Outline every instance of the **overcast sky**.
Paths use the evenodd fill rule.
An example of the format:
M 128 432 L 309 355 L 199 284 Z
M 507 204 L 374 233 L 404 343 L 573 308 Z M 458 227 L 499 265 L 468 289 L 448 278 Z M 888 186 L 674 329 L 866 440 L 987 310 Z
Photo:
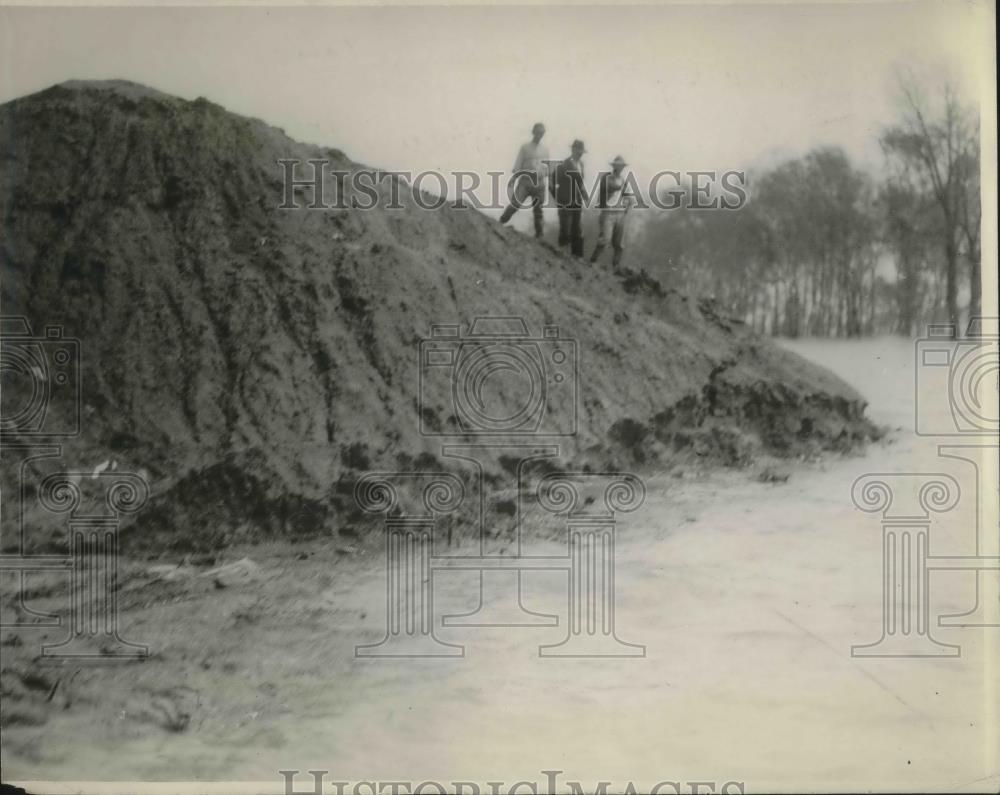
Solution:
M 236 112 L 264 119 L 299 139 L 340 148 L 355 160 L 392 169 L 507 170 L 535 120 L 545 121 L 552 156 L 564 156 L 573 137 L 585 138 L 594 171 L 621 152 L 638 171 L 751 168 L 825 144 L 841 144 L 860 164 L 878 165 L 877 134 L 894 117 L 893 74 L 900 66 L 931 75 L 949 74 L 973 96 L 993 71 L 984 57 L 994 14 L 991 2 L 942 2 L 833 5 L 610 7 L 253 8 L 35 9 L 0 8 L 0 102 L 73 78 L 127 78 L 189 99 L 204 96 Z

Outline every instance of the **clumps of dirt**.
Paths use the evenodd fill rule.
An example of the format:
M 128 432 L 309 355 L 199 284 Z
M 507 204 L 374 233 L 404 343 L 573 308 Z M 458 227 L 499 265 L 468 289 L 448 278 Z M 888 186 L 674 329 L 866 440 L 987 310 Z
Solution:
M 59 689 L 60 680 L 34 670 L 5 667 L 0 672 L 0 729 L 16 726 L 42 726 L 48 719 L 51 701 L 55 698 Z
M 710 297 L 704 297 L 697 300 L 697 309 L 705 319 L 725 331 L 730 332 L 737 326 L 744 326 L 746 322 L 739 318 L 726 314 L 720 306 L 716 298 Z
M 787 468 L 771 465 L 767 465 L 757 473 L 756 478 L 757 482 L 771 484 L 780 484 L 785 483 L 789 480 L 791 473 Z
M 625 268 L 619 271 L 622 287 L 627 294 L 639 294 L 660 297 L 665 295 L 664 289 L 658 280 L 652 277 L 644 270 L 637 271 Z
M 732 358 L 721 361 L 713 368 L 699 391 L 688 394 L 643 422 L 633 418 L 622 418 L 608 430 L 609 443 L 628 463 L 640 465 L 667 462 L 679 458 L 716 466 L 741 467 L 749 465 L 763 455 L 810 460 L 825 451 L 847 452 L 870 440 L 880 438 L 881 430 L 869 425 L 851 425 L 858 408 L 849 400 L 826 391 L 813 391 L 805 388 L 808 380 L 775 381 L 759 377 L 767 368 L 767 361 L 761 361 L 758 367 L 748 366 L 754 359 L 771 352 L 755 343 Z
M 284 200 L 282 160 L 298 160 L 300 180 L 309 160 L 326 159 L 330 169 L 360 169 L 338 150 L 301 144 L 262 122 L 233 115 L 207 100 L 186 101 L 129 83 L 68 83 L 0 106 L 0 138 L 13 143 L 0 165 L 2 313 L 23 316 L 37 337 L 51 324 L 80 341 L 80 432 L 65 439 L 61 466 L 74 469 L 113 459 L 125 470 L 145 472 L 151 487 L 150 503 L 128 526 L 123 542 L 130 549 L 190 551 L 279 535 L 335 534 L 339 526 L 365 527 L 352 494 L 355 481 L 367 472 L 454 470 L 441 445 L 481 442 L 460 405 L 456 366 L 422 379 L 421 346 L 442 323 L 453 326 L 463 351 L 476 350 L 475 318 L 516 318 L 522 325 L 513 345 L 539 367 L 547 401 L 537 427 L 560 449 L 546 465 L 558 469 L 662 466 L 678 458 L 742 467 L 761 455 L 787 456 L 849 449 L 878 433 L 864 417 L 864 399 L 831 374 L 755 336 L 713 303 L 667 290 L 643 271 L 588 269 L 584 280 L 577 262 L 468 208 L 421 209 L 406 190 L 399 191 L 403 209 L 387 210 L 393 185 L 380 182 L 381 206 L 371 209 L 305 210 L 311 197 L 302 189 L 299 210 L 278 209 Z M 24 508 L 30 548 L 52 543 L 66 519 L 45 514 L 29 492 Z M 530 390 L 515 380 L 492 392 L 489 408 L 496 416 L 515 416 Z M 495 447 L 483 461 L 487 483 L 510 484 L 513 454 Z M 28 393 L 4 370 L 4 411 Z M 63 424 L 76 406 L 54 394 L 48 417 Z M 21 476 L 6 456 L 0 467 L 5 490 Z
M 231 456 L 204 469 L 188 473 L 170 486 L 165 495 L 155 498 L 143 515 L 141 522 L 131 524 L 123 535 L 123 540 L 134 551 L 185 553 L 228 546 L 237 543 L 284 536 L 309 537 L 326 533 L 334 514 L 330 500 L 314 499 L 274 488 L 275 477 L 267 472 L 266 461 L 258 450 L 244 456 Z M 178 527 L 187 528 L 185 533 L 176 533 Z

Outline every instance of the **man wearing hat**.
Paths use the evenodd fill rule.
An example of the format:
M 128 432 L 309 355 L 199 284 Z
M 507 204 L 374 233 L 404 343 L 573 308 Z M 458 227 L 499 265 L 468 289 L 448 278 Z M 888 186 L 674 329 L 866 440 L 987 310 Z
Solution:
M 532 204 L 536 237 L 543 237 L 543 207 L 545 196 L 545 184 L 549 153 L 547 147 L 540 142 L 546 131 L 544 124 L 537 122 L 532 129 L 532 139 L 521 146 L 514 165 L 511 203 L 504 211 L 500 219 L 501 224 L 507 223 L 514 214 L 530 198 Z
M 578 139 L 573 141 L 571 148 L 571 156 L 557 165 L 550 186 L 550 190 L 557 203 L 559 223 L 559 246 L 570 245 L 573 256 L 584 257 L 584 244 L 581 225 L 583 205 L 589 201 L 584 182 L 584 167 L 581 159 L 586 150 L 582 141 Z
M 598 185 L 598 206 L 600 210 L 599 225 L 599 235 L 596 246 L 591 258 L 592 263 L 597 261 L 608 241 L 609 233 L 614 252 L 613 259 L 613 268 L 618 270 L 623 254 L 627 215 L 633 205 L 634 201 L 622 172 L 627 163 L 619 154 L 611 163 L 612 171 L 601 173 Z

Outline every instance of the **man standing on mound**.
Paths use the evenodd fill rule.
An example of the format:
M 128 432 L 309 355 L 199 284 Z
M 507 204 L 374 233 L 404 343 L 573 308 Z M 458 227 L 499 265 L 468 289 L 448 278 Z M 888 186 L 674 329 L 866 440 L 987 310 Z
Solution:
M 532 139 L 521 146 L 514 165 L 513 186 L 510 205 L 505 209 L 500 219 L 501 224 L 507 223 L 514 214 L 519 209 L 530 199 L 532 204 L 536 237 L 543 237 L 543 214 L 542 209 L 545 197 L 545 184 L 549 154 L 546 146 L 541 141 L 546 131 L 545 126 L 539 122 L 532 127 Z
M 635 200 L 627 186 L 627 182 L 622 173 L 627 163 L 619 154 L 610 164 L 613 171 L 602 173 L 599 179 L 598 189 L 599 225 L 599 235 L 596 246 L 591 258 L 592 263 L 596 262 L 607 244 L 609 233 L 614 252 L 613 259 L 613 267 L 617 272 L 623 255 L 627 216 Z
M 558 207 L 559 229 L 559 246 L 569 245 L 573 256 L 582 258 L 584 254 L 584 243 L 581 225 L 582 209 L 589 201 L 584 182 L 584 169 L 581 157 L 586 152 L 583 141 L 578 139 L 573 141 L 571 148 L 571 156 L 557 165 L 551 178 L 550 188 Z

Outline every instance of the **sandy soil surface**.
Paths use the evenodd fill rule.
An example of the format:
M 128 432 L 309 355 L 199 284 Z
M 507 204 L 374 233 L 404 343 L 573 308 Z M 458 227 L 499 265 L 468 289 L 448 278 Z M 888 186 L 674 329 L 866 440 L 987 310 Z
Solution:
M 881 623 L 881 534 L 878 515 L 860 512 L 851 502 L 851 484 L 869 472 L 947 472 L 970 494 L 977 483 L 968 464 L 938 457 L 937 440 L 914 435 L 914 347 L 905 340 L 795 343 L 793 349 L 833 369 L 868 397 L 872 419 L 894 430 L 863 455 L 776 466 L 777 482 L 759 482 L 759 469 L 721 471 L 707 478 L 647 477 L 647 503 L 622 522 L 618 545 L 617 631 L 623 640 L 646 644 L 646 657 L 631 659 L 539 659 L 538 644 L 559 642 L 562 628 L 439 628 L 440 639 L 467 647 L 464 659 L 356 660 L 354 645 L 379 640 L 384 629 L 384 565 L 375 551 L 340 549 L 318 542 L 233 548 L 224 561 L 253 560 L 220 579 L 202 564 L 176 568 L 124 561 L 122 568 L 122 633 L 149 645 L 153 656 L 143 665 L 74 669 L 38 669 L 30 665 L 42 632 L 4 635 L 5 694 L 4 778 L 10 780 L 189 780 L 256 781 L 280 792 L 279 769 L 322 769 L 338 780 L 546 781 L 540 770 L 561 770 L 560 780 L 610 781 L 614 792 L 632 780 L 640 792 L 659 781 L 743 781 L 747 791 L 866 790 L 997 791 L 1000 779 L 998 675 L 1000 629 L 933 627 L 938 641 L 961 645 L 961 657 L 930 659 L 860 659 L 851 657 L 851 645 L 878 640 Z M 974 554 L 975 516 L 969 498 L 933 527 L 932 554 Z M 931 614 L 962 613 L 975 603 L 973 574 L 945 572 L 932 575 Z M 532 610 L 566 615 L 563 572 L 525 573 L 523 600 Z M 475 608 L 475 573 L 455 571 L 435 575 L 438 614 Z M 57 602 L 41 582 L 30 603 L 37 610 Z M 543 552 L 555 542 L 541 540 L 531 548 Z

